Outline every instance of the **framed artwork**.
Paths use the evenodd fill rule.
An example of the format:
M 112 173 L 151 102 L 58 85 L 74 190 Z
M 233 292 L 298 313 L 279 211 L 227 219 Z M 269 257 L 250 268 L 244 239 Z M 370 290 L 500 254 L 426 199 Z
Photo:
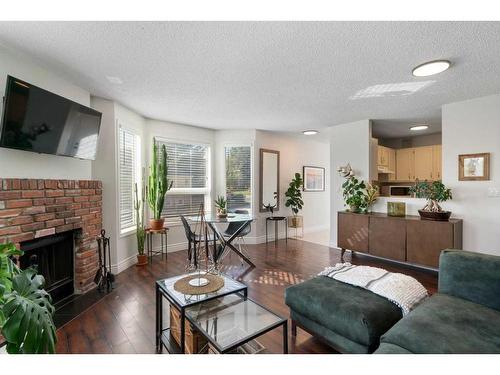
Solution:
M 489 174 L 490 164 L 490 153 L 481 153 L 477 154 L 467 154 L 459 155 L 459 181 L 474 181 L 489 180 L 490 178 Z
M 303 191 L 308 192 L 325 191 L 325 169 L 321 167 L 305 166 L 303 168 L 303 177 L 304 181 L 303 186 Z

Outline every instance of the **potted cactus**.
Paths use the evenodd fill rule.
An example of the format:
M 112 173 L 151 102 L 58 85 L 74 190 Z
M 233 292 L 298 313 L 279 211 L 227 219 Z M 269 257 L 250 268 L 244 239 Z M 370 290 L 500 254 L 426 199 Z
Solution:
M 228 217 L 227 216 L 227 201 L 225 197 L 220 195 L 219 195 L 215 201 L 214 202 L 216 207 L 216 211 L 217 217 L 222 218 Z
M 136 227 L 137 249 L 137 266 L 143 266 L 147 264 L 147 256 L 144 252 L 145 246 L 146 231 L 144 225 L 144 190 L 142 190 L 141 199 L 138 198 L 138 193 L 137 182 L 134 187 L 135 199 L 134 205 L 134 209 L 136 214 Z
M 159 157 L 157 141 L 153 140 L 153 153 L 150 168 L 150 174 L 148 180 L 147 200 L 152 212 L 152 217 L 150 220 L 150 227 L 154 230 L 160 230 L 163 228 L 164 220 L 161 215 L 164 204 L 165 194 L 171 189 L 173 182 L 168 180 L 167 175 L 167 154 L 165 145 L 161 145 L 161 154 Z

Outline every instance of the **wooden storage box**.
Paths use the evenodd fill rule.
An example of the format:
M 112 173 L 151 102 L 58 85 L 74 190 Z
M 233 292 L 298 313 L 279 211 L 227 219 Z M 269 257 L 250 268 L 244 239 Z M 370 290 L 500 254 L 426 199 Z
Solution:
M 197 353 L 207 353 L 208 349 L 208 341 L 191 325 L 187 319 L 185 321 L 185 352 L 190 354 Z M 181 318 L 180 311 L 171 305 L 170 308 L 170 324 L 171 334 L 176 343 L 180 345 L 180 336 Z

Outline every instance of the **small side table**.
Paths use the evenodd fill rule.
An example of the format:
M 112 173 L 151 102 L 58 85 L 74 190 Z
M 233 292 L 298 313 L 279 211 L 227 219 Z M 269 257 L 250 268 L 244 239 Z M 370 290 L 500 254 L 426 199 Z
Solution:
M 266 243 L 268 243 L 268 223 L 270 222 L 274 222 L 275 228 L 275 235 L 274 239 L 276 243 L 278 240 L 278 222 L 283 221 L 285 225 L 285 232 L 286 234 L 285 239 L 287 244 L 288 234 L 288 221 L 287 217 L 283 216 L 273 216 L 271 217 L 267 217 L 266 220 Z
M 163 254 L 165 254 L 165 259 L 168 259 L 168 233 L 169 229 L 165 227 L 159 230 L 154 230 L 150 228 L 146 228 L 146 240 L 147 254 L 150 262 L 152 262 L 153 255 L 157 255 L 161 254 L 163 261 Z M 153 251 L 153 241 L 154 235 L 160 235 L 160 251 Z

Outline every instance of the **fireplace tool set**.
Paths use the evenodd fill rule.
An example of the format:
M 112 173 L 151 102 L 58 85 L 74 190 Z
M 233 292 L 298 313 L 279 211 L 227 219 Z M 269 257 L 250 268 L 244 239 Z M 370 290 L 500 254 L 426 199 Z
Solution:
M 105 236 L 105 229 L 101 230 L 101 235 L 97 237 L 98 249 L 98 253 L 99 267 L 95 276 L 94 281 L 97 285 L 99 291 L 103 292 L 105 288 L 109 293 L 113 288 L 113 283 L 115 280 L 115 276 L 111 272 L 110 244 L 110 238 Z

